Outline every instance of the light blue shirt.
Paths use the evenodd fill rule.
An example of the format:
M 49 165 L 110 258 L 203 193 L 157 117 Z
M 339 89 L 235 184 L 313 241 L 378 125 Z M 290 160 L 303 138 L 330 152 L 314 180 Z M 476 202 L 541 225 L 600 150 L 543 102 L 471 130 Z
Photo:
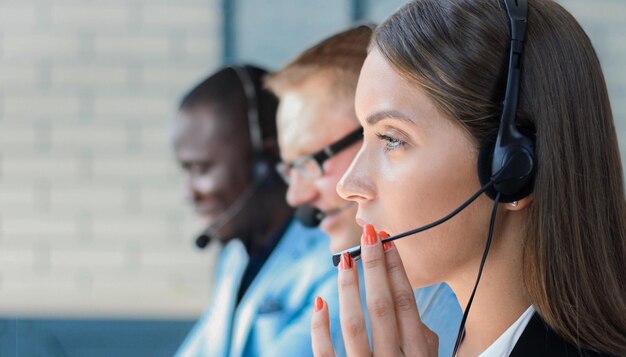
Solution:
M 319 295 L 328 303 L 331 329 L 331 337 L 337 356 L 346 356 L 340 327 L 337 282 L 337 270 L 332 265 L 328 238 L 319 230 L 306 228 L 293 221 L 243 296 L 239 304 L 235 306 L 238 290 L 249 258 L 244 246 L 239 240 L 231 240 L 221 252 L 216 272 L 213 300 L 178 350 L 176 357 L 190 357 L 291 356 L 304 357 L 313 356 L 311 347 L 310 324 L 314 298 Z M 451 356 L 461 316 L 461 310 L 454 294 L 444 283 L 415 290 L 416 302 L 423 322 L 439 336 L 439 356 Z M 363 270 L 359 261 L 359 276 L 362 300 L 365 309 L 365 288 L 362 274 Z M 371 332 L 365 310 L 368 334 Z
M 180 357 L 203 356 L 217 357 L 262 356 L 294 356 L 301 357 L 312 356 L 310 325 L 314 299 L 318 295 L 326 300 L 331 307 L 331 335 L 336 348 L 343 355 L 343 344 L 339 324 L 336 270 L 330 258 L 328 238 L 319 230 L 306 228 L 294 221 L 290 225 L 244 294 L 239 304 L 235 306 L 237 294 L 248 260 L 248 256 L 244 246 L 239 240 L 232 240 L 226 245 L 221 253 L 216 272 L 213 300 L 176 354 Z
M 418 289 L 414 289 L 418 309 L 422 322 L 438 335 L 439 339 L 438 355 L 444 357 L 452 356 L 452 354 L 456 340 L 459 326 L 462 318 L 462 311 L 455 294 L 446 283 L 441 283 Z

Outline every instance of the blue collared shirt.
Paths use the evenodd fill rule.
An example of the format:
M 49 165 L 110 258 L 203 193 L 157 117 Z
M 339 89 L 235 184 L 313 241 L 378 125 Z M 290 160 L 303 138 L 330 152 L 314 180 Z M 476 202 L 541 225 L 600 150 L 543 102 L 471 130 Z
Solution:
M 245 248 L 239 240 L 232 240 L 223 249 L 217 266 L 213 300 L 179 350 L 176 356 L 209 356 L 213 357 L 264 356 L 312 356 L 310 326 L 314 298 L 319 295 L 325 298 L 330 305 L 338 306 L 336 271 L 332 265 L 328 249 L 328 238 L 319 230 L 306 228 L 294 221 L 290 223 L 282 237 L 242 297 L 240 303 L 235 305 L 237 294 L 248 260 Z M 340 352 L 343 348 L 337 312 L 331 319 L 333 341 Z
M 240 303 L 236 305 L 237 293 L 249 259 L 245 248 L 239 240 L 231 240 L 221 252 L 216 272 L 213 301 L 203 314 L 178 351 L 177 357 L 297 356 L 302 357 L 312 356 L 310 326 L 314 297 L 321 296 L 328 303 L 331 328 L 331 337 L 337 356 L 346 356 L 340 326 L 337 281 L 337 271 L 332 265 L 328 238 L 319 230 L 306 228 L 294 221 L 290 223 L 283 236 L 242 297 Z M 415 290 L 416 301 L 423 322 L 439 336 L 439 356 L 451 355 L 461 317 L 461 310 L 454 294 L 444 283 Z M 361 294 L 365 308 L 365 288 L 362 277 L 363 268 L 359 266 Z

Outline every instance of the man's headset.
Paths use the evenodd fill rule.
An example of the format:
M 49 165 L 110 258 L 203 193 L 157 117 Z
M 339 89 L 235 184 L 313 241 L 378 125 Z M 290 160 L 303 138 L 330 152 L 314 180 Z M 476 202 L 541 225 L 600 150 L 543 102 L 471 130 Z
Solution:
M 251 183 L 237 199 L 208 227 L 197 237 L 195 242 L 197 247 L 201 249 L 205 248 L 211 240 L 219 236 L 218 232 L 222 228 L 234 218 L 246 205 L 258 189 L 267 182 L 271 174 L 272 163 L 265 147 L 265 142 L 261 125 L 257 89 L 247 66 L 231 66 L 239 81 L 245 94 L 247 111 L 246 114 L 248 124 L 250 145 L 252 153 L 251 178 Z
M 244 90 L 247 102 L 247 117 L 252 155 L 252 177 L 254 185 L 259 185 L 264 182 L 271 173 L 272 167 L 266 151 L 260 119 L 259 102 L 259 98 L 255 84 L 252 79 L 249 70 L 247 66 L 231 66 L 236 74 Z
M 516 124 L 516 116 L 518 107 L 525 35 L 526 35 L 528 6 L 527 0 L 503 0 L 509 20 L 510 28 L 510 49 L 506 87 L 499 127 L 497 131 L 487 137 L 482 144 L 479 155 L 477 168 L 480 181 L 482 187 L 469 199 L 448 215 L 427 225 L 382 240 L 382 242 L 388 242 L 427 230 L 445 222 L 463 210 L 484 193 L 494 201 L 487 240 L 474 288 L 466 306 L 459 330 L 453 354 L 455 356 L 464 335 L 464 328 L 489 250 L 492 239 L 498 203 L 512 202 L 523 198 L 529 195 L 533 189 L 535 166 L 535 138 L 525 134 L 519 130 Z M 361 249 L 357 246 L 333 255 L 332 259 L 335 266 L 339 265 L 341 254 L 347 251 L 354 260 L 360 259 Z

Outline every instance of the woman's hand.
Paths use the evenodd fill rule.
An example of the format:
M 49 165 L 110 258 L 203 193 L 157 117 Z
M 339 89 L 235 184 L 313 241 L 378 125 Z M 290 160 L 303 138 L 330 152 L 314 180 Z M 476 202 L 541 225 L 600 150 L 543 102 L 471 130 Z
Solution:
M 364 226 L 361 242 L 362 264 L 364 271 L 366 298 L 372 333 L 373 351 L 371 351 L 362 308 L 359 287 L 357 266 L 348 253 L 343 253 L 339 266 L 338 281 L 341 325 L 347 356 L 437 356 L 438 337 L 421 322 L 417 309 L 414 295 L 396 247 L 392 242 L 381 244 L 381 240 L 389 235 L 380 231 L 380 239 L 373 226 L 368 224 Z M 318 297 L 315 301 L 314 312 L 312 320 L 312 341 L 314 356 L 335 356 L 330 337 L 328 309 L 327 303 Z

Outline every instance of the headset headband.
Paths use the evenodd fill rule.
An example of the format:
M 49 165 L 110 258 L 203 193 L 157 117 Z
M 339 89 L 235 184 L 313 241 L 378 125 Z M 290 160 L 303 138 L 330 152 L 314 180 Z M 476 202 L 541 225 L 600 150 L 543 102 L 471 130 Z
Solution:
M 245 94 L 247 103 L 247 117 L 250 137 L 250 141 L 254 155 L 257 159 L 263 152 L 263 139 L 259 116 L 258 103 L 258 98 L 256 88 L 246 67 L 242 66 L 232 66 L 232 68 L 238 77 Z

